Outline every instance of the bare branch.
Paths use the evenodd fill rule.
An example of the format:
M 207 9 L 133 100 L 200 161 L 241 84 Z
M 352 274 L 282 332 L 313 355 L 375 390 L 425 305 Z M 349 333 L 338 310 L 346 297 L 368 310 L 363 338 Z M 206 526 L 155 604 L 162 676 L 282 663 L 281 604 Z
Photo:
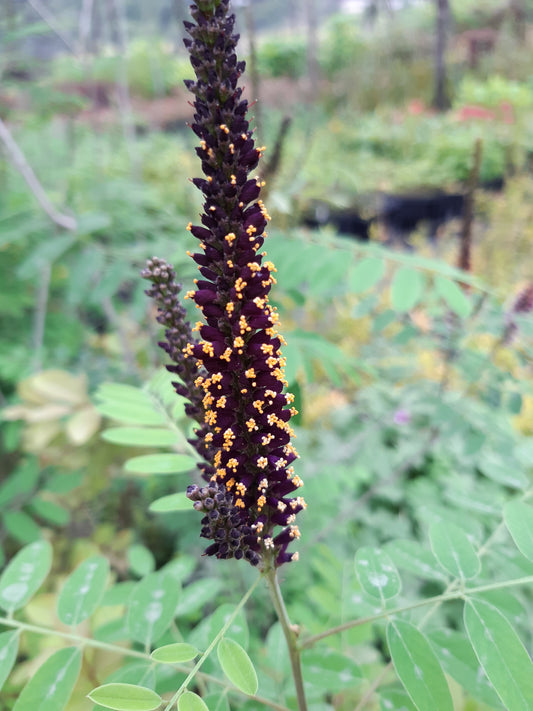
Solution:
M 78 54 L 77 50 L 68 37 L 62 31 L 54 15 L 44 4 L 41 0 L 28 0 L 28 4 L 33 8 L 48 25 L 57 35 L 72 53 L 77 56 Z
M 43 188 L 20 148 L 11 134 L 4 122 L 0 118 L 0 140 L 4 144 L 6 151 L 14 166 L 22 175 L 41 207 L 53 222 L 64 229 L 73 231 L 77 229 L 77 222 L 72 216 L 66 215 L 58 211 L 52 204 L 48 198 Z
M 83 53 L 87 53 L 89 49 L 90 38 L 91 34 L 92 18 L 94 0 L 82 0 L 82 5 L 79 20 L 79 42 Z

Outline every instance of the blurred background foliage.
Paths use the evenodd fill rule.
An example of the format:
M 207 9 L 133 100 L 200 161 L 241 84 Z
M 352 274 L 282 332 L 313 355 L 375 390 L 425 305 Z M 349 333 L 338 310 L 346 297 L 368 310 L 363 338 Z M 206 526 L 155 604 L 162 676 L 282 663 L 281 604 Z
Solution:
M 284 115 L 292 119 L 277 167 L 268 178 L 266 200 L 273 218 L 266 247 L 278 270 L 274 300 L 287 338 L 287 377 L 298 402 L 299 472 L 306 483 L 307 512 L 303 521 L 299 563 L 285 573 L 290 616 L 311 633 L 373 610 L 356 580 L 352 560 L 357 547 L 383 545 L 405 574 L 403 598 L 437 594 L 445 587 L 441 571 L 413 569 L 413 559 L 428 560 L 427 528 L 434 520 L 457 524 L 478 547 L 499 527 L 505 502 L 531 492 L 533 443 L 533 324 L 530 311 L 516 309 L 516 297 L 532 281 L 533 205 L 533 5 L 530 1 L 452 0 L 446 57 L 449 111 L 435 111 L 433 104 L 436 13 L 433 1 L 254 0 L 234 4 L 249 70 L 245 81 L 259 140 L 273 151 Z M 121 617 L 134 581 L 169 564 L 191 595 L 183 596 L 179 628 L 201 647 L 207 637 L 213 614 L 248 586 L 252 571 L 200 558 L 199 522 L 192 513 L 158 515 L 148 511 L 149 502 L 187 486 L 190 455 L 181 403 L 172 401 L 153 312 L 138 272 L 153 253 L 173 263 L 186 291 L 196 274 L 186 251 L 195 248 L 185 227 L 200 212 L 200 197 L 188 178 L 198 175 L 193 136 L 185 124 L 193 115 L 182 80 L 192 75 L 180 40 L 187 1 L 91 0 L 2 0 L 0 7 L 0 116 L 54 206 L 77 221 L 75 230 L 60 228 L 41 208 L 7 149 L 0 163 L 0 402 L 2 409 L 0 476 L 0 561 L 2 566 L 24 545 L 45 537 L 56 551 L 52 578 L 23 612 L 30 623 L 62 626 L 53 613 L 54 596 L 69 571 L 89 554 L 109 557 L 114 585 L 87 629 L 108 642 L 124 639 Z M 379 220 L 372 223 L 369 245 L 338 237 L 329 226 L 313 232 L 301 226 L 301 217 L 314 199 L 375 216 L 383 194 L 433 190 L 463 192 L 472 167 L 475 139 L 483 142 L 473 233 L 472 274 L 457 271 L 457 222 L 444 228 L 435 254 L 419 229 L 413 236 L 414 253 L 386 249 Z M 262 693 L 274 700 L 288 689 L 277 629 L 261 594 L 249 616 L 249 646 L 264 676 Z M 369 679 L 387 669 L 383 625 L 354 629 L 331 641 L 333 651 L 362 666 Z M 316 709 L 359 709 L 367 687 L 343 683 L 341 666 L 333 658 L 331 676 L 309 692 Z M 22 660 L 4 688 L 0 710 L 11 709 L 20 689 L 51 650 L 49 640 L 27 636 L 22 647 Z M 91 708 L 84 696 L 97 682 L 127 677 L 128 669 L 104 652 L 87 659 L 70 710 Z M 532 575 L 532 564 L 497 535 L 481 577 Z M 530 650 L 533 612 L 531 589 L 502 593 L 495 602 L 515 623 Z M 504 708 L 489 689 L 466 690 L 456 678 L 453 697 L 458 711 Z M 368 709 L 414 709 L 405 693 L 386 676 L 382 695 L 368 696 Z M 452 604 L 436 612 L 430 630 L 461 628 L 460 614 Z M 177 682 L 170 672 L 153 680 L 161 694 Z M 234 708 L 257 708 L 241 699 Z

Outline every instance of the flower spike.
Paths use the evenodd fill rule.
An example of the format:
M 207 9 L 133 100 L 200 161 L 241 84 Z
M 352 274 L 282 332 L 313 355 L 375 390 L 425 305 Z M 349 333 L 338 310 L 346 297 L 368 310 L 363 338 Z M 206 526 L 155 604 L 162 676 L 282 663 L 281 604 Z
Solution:
M 175 353 L 172 328 L 164 348 L 178 364 L 175 370 L 185 382 L 179 391 L 191 400 L 191 415 L 200 422 L 195 447 L 207 462 L 202 474 L 208 486 L 190 486 L 187 495 L 204 515 L 201 535 L 213 541 L 204 553 L 221 558 L 243 558 L 256 566 L 278 565 L 298 558 L 286 548 L 301 535 L 294 522 L 297 513 L 306 507 L 302 496 L 290 497 L 303 483 L 291 466 L 298 455 L 291 442 L 294 433 L 288 421 L 297 412 L 292 406 L 293 396 L 285 392 L 284 360 L 281 349 L 284 340 L 278 332 L 278 314 L 268 299 L 276 269 L 261 250 L 270 218 L 260 196 L 262 185 L 259 179 L 251 176 L 264 149 L 256 147 L 247 117 L 248 105 L 237 82 L 245 67 L 235 54 L 238 37 L 233 32 L 235 18 L 229 11 L 229 0 L 199 0 L 191 5 L 192 22 L 184 23 L 190 37 L 184 40 L 197 79 L 185 83 L 194 96 L 194 118 L 191 128 L 200 140 L 197 151 L 204 177 L 192 180 L 205 197 L 200 225 L 189 224 L 188 229 L 199 242 L 199 251 L 192 255 L 203 278 L 195 281 L 196 289 L 187 294 L 204 316 L 198 327 L 200 340 L 190 337 L 181 346 L 181 356 Z M 185 380 L 194 372 L 194 393 Z

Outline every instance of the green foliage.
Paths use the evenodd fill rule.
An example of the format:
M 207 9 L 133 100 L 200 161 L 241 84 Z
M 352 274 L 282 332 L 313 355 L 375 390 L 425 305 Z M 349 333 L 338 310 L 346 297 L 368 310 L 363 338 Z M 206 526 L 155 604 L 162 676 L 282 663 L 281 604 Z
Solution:
M 347 66 L 353 66 L 360 61 L 365 49 L 361 29 L 355 20 L 350 23 L 344 15 L 338 15 L 331 18 L 327 25 L 326 36 L 320 47 L 320 65 L 322 70 L 328 78 L 332 79 Z
M 475 104 L 490 107 L 499 107 L 505 101 L 516 109 L 532 108 L 533 104 L 533 97 L 530 85 L 524 82 L 513 81 L 498 75 L 494 75 L 485 81 L 480 81 L 468 76 L 463 79 L 459 87 L 456 100 L 460 104 Z
M 70 515 L 64 496 L 76 489 L 80 484 L 81 478 L 73 472 L 67 474 L 61 473 L 52 467 L 40 470 L 38 462 L 35 458 L 30 457 L 21 460 L 12 472 L 8 473 L 0 486 L 0 529 L 3 538 L 21 543 L 28 543 L 41 537 L 40 526 L 55 527 L 62 527 L 69 523 Z
M 280 77 L 285 76 L 294 79 L 301 77 L 304 73 L 306 65 L 306 44 L 304 38 L 298 38 L 292 37 L 284 40 L 279 38 L 275 40 L 268 40 L 261 43 L 258 49 L 257 56 L 258 68 L 261 74 L 267 77 Z
M 77 62 L 66 56 L 59 56 L 53 61 L 50 76 L 56 87 L 66 83 L 83 83 L 88 74 L 94 82 L 106 83 L 112 88 L 124 71 L 129 87 L 134 94 L 147 98 L 170 94 L 189 74 L 189 65 L 186 59 L 175 54 L 171 45 L 160 41 L 150 41 L 146 39 L 138 39 L 129 43 L 127 53 L 121 53 L 116 51 L 112 54 L 90 57 L 85 64 Z

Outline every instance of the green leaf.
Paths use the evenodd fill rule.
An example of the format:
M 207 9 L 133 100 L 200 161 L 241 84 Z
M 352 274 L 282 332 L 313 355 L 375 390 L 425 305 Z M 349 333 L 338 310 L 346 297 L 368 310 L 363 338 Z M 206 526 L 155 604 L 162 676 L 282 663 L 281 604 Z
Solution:
M 465 605 L 464 620 L 469 639 L 483 669 L 503 703 L 507 711 L 531 711 L 533 700 L 533 664 L 521 641 L 507 619 L 492 604 L 479 600 L 468 600 Z
M 402 267 L 396 271 L 391 286 L 391 299 L 393 308 L 397 311 L 404 312 L 411 310 L 418 302 L 422 296 L 424 290 L 425 282 L 424 278 L 421 272 L 406 267 Z
M 7 678 L 16 660 L 19 642 L 19 632 L 15 630 L 0 634 L 0 691 Z
M 102 556 L 94 556 L 82 562 L 72 574 L 67 578 L 59 595 L 57 605 L 57 613 L 60 620 L 65 624 L 75 627 L 90 616 L 97 608 L 101 601 L 104 594 L 109 572 L 109 562 Z
M 435 557 L 431 551 L 424 548 L 419 542 L 415 541 L 399 539 L 386 544 L 384 548 L 394 562 L 399 568 L 404 569 L 414 574 L 423 579 L 445 581 L 447 577 L 439 566 Z
M 48 477 L 43 488 L 47 491 L 54 493 L 61 494 L 69 493 L 81 485 L 84 479 L 82 472 L 69 472 L 67 473 L 55 473 Z
M 274 669 L 279 679 L 282 679 L 289 676 L 290 672 L 290 660 L 286 642 L 281 624 L 277 621 L 269 630 L 266 636 L 266 644 L 265 648 L 266 654 L 266 658 L 269 668 Z
M 90 700 L 107 708 L 117 711 L 153 711 L 159 708 L 162 702 L 161 697 L 154 691 L 148 688 L 131 684 L 117 683 L 110 683 L 96 688 L 87 696 Z
M 175 558 L 168 562 L 161 570 L 167 574 L 171 575 L 178 584 L 189 578 L 196 567 L 197 563 L 197 559 L 190 555 L 181 554 L 178 558 Z
M 355 265 L 349 277 L 350 286 L 353 293 L 361 293 L 373 287 L 383 276 L 385 272 L 385 260 L 381 258 L 371 257 L 367 257 Z
M 329 649 L 316 649 L 304 653 L 302 661 L 305 683 L 317 688 L 334 693 L 346 688 L 352 688 L 362 676 L 360 667 L 352 660 L 337 651 Z
M 13 711 L 61 711 L 67 704 L 74 688 L 81 668 L 82 656 L 81 650 L 76 647 L 68 647 L 55 652 L 33 675 L 22 691 L 13 707 Z
M 380 691 L 380 711 L 416 711 L 416 709 L 407 693 L 403 689 L 390 688 Z
M 173 643 L 155 649 L 151 654 L 152 658 L 159 662 L 171 664 L 176 664 L 190 661 L 196 657 L 200 652 L 190 644 L 182 643 Z
M 457 315 L 462 318 L 466 318 L 471 313 L 472 305 L 469 299 L 464 292 L 455 281 L 452 281 L 441 276 L 435 276 L 435 287 L 437 292 L 443 299 L 451 310 Z
M 485 447 L 482 451 L 479 459 L 477 465 L 480 471 L 486 476 L 492 480 L 511 488 L 524 490 L 530 485 L 529 476 L 525 469 L 517 459 L 509 452 L 500 452 Z
M 124 581 L 126 582 L 116 583 L 106 590 L 100 604 L 103 606 L 123 605 L 127 603 L 136 583 L 133 581 Z
M 522 409 L 523 405 L 523 398 L 521 393 L 515 392 L 509 394 L 506 400 L 506 404 L 508 409 L 511 414 L 515 415 L 519 415 Z
M 178 711 L 209 711 L 208 707 L 205 703 L 201 697 L 194 693 L 189 691 L 187 691 L 179 697 L 178 702 Z
M 41 531 L 39 527 L 32 518 L 22 511 L 6 511 L 2 516 L 5 527 L 8 533 L 16 540 L 21 543 L 26 544 L 39 540 L 41 537 Z
M 195 467 L 196 461 L 188 455 L 168 453 L 170 454 L 153 454 L 136 457 L 128 460 L 125 464 L 125 471 L 136 474 L 173 474 L 187 472 L 191 471 Z
M 446 629 L 432 632 L 428 636 L 445 671 L 467 691 L 472 697 L 481 702 L 487 704 L 492 708 L 500 708 L 500 703 L 497 695 L 482 670 L 469 642 L 464 633 Z
M 257 692 L 258 686 L 258 681 L 255 669 L 246 651 L 236 642 L 228 638 L 223 638 L 218 645 L 217 649 L 217 653 L 220 664 L 224 673 L 230 681 L 240 690 L 244 693 L 249 695 L 253 695 Z
M 187 497 L 185 493 L 178 493 L 172 494 L 160 498 L 152 502 L 149 507 L 149 511 L 156 513 L 162 513 L 193 510 L 192 501 Z
M 451 523 L 445 522 L 436 522 L 430 525 L 429 533 L 432 549 L 436 558 L 443 568 L 455 577 L 466 579 L 473 578 L 479 574 L 481 567 L 477 553 L 464 532 L 458 527 Z
M 207 694 L 204 699 L 206 704 L 211 711 L 231 711 L 228 699 L 226 695 L 222 695 L 217 691 Z
M 192 583 L 186 586 L 182 591 L 176 611 L 176 616 L 181 616 L 189 614 L 201 608 L 208 602 L 214 599 L 223 587 L 222 581 L 218 578 L 203 578 Z
M 86 212 L 88 213 L 81 214 L 77 216 L 77 229 L 79 233 L 85 235 L 100 230 L 105 229 L 111 225 L 112 221 L 109 215 L 102 213 L 98 213 Z
M 96 407 L 101 414 L 105 417 L 129 424 L 152 426 L 153 425 L 157 426 L 166 424 L 167 420 L 165 415 L 155 410 L 151 406 L 133 405 L 125 403 L 109 403 L 97 404 Z
M 156 428 L 126 427 L 116 427 L 104 431 L 101 436 L 104 440 L 115 444 L 128 445 L 139 447 L 166 447 L 174 445 L 179 438 L 176 432 L 169 429 Z
M 155 559 L 150 550 L 141 544 L 132 544 L 127 551 L 127 556 L 130 570 L 139 577 L 143 577 L 145 575 L 155 570 Z
M 521 500 L 509 502 L 504 508 L 504 521 L 516 545 L 522 554 L 531 561 L 533 561 L 533 507 Z
M 145 391 L 140 388 L 126 384 L 106 382 L 101 384 L 96 392 L 95 397 L 100 400 L 118 404 L 125 403 L 129 405 L 134 405 L 148 407 L 152 406 L 152 402 L 150 396 Z
M 208 619 L 209 640 L 214 639 L 226 624 L 235 611 L 235 606 L 229 603 L 226 603 L 217 608 Z M 230 638 L 238 643 L 246 650 L 249 642 L 249 632 L 245 612 L 241 609 L 237 614 L 226 633 Z M 219 587 L 217 595 L 220 589 Z
M 100 413 L 107 417 L 126 423 L 151 426 L 167 425 L 167 417 L 159 408 L 152 398 L 150 394 L 139 388 L 124 384 L 112 383 L 104 383 L 98 389 L 95 396 L 99 402 L 96 406 Z
M 108 643 L 113 643 L 130 639 L 130 635 L 126 619 L 122 617 L 112 619 L 112 620 L 100 626 L 95 630 L 93 635 L 96 640 Z
M 0 510 L 5 508 L 9 504 L 19 497 L 25 497 L 32 492 L 37 485 L 40 474 L 40 468 L 37 460 L 32 458 L 27 460 L 20 464 L 14 472 L 8 476 L 7 480 L 0 485 Z
M 32 279 L 38 276 L 45 265 L 51 265 L 73 246 L 78 239 L 78 235 L 70 233 L 56 234 L 49 232 L 48 238 L 44 238 L 33 248 L 29 251 L 29 255 L 18 267 L 16 272 L 18 277 L 23 280 Z
M 38 498 L 35 498 L 30 501 L 29 507 L 33 513 L 45 521 L 56 526 L 64 526 L 70 521 L 70 512 L 65 508 L 53 502 Z
M 355 558 L 355 569 L 360 583 L 365 592 L 375 598 L 379 599 L 383 602 L 398 595 L 401 589 L 401 580 L 397 570 L 389 556 L 380 548 L 362 547 L 357 552 Z
M 151 573 L 138 583 L 134 589 L 129 601 L 127 624 L 131 637 L 145 646 L 149 645 L 166 631 L 174 618 L 179 594 L 179 589 L 171 575 L 160 573 Z
M 105 683 L 120 683 L 131 684 L 156 690 L 156 671 L 157 667 L 151 662 L 135 662 L 121 667 L 111 674 L 105 679 Z
M 50 570 L 52 562 L 52 547 L 48 541 L 41 540 L 27 546 L 17 553 L 5 569 L 0 578 L 0 607 L 9 613 L 25 606 L 41 585 Z
M 388 624 L 387 629 L 387 638 L 392 660 L 399 678 L 415 705 L 419 711 L 453 711 L 453 704 L 446 679 L 438 661 L 428 641 L 420 631 L 408 622 L 397 620 Z

